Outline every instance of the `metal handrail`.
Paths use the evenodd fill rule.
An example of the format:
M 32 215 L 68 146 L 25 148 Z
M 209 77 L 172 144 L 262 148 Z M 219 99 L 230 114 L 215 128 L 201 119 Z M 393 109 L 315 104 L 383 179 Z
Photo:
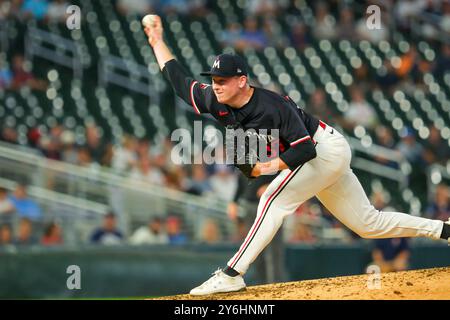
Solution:
M 226 203 L 217 199 L 200 197 L 176 190 L 159 186 L 147 185 L 145 190 L 138 186 L 128 183 L 128 177 L 121 175 L 106 167 L 99 167 L 98 169 L 86 168 L 56 160 L 49 159 L 32 153 L 14 149 L 12 145 L 1 141 L 0 146 L 0 153 L 1 157 L 27 164 L 33 165 L 60 173 L 74 175 L 84 179 L 88 179 L 92 181 L 96 181 L 103 184 L 110 184 L 116 187 L 122 187 L 136 191 L 142 192 L 168 200 L 180 201 L 181 197 L 188 205 L 194 205 L 206 209 L 217 208 L 215 209 L 226 208 Z
M 352 137 L 346 136 L 352 149 L 366 154 L 373 157 L 379 157 L 388 160 L 397 164 L 398 168 L 393 168 L 379 163 L 359 157 L 353 157 L 352 166 L 358 169 L 392 180 L 399 182 L 399 188 L 402 189 L 408 186 L 408 176 L 411 170 L 411 166 L 405 157 L 399 152 L 377 145 L 373 144 L 369 147 L 365 147 L 360 140 Z
M 81 79 L 83 74 L 83 67 L 76 42 L 46 31 L 32 27 L 29 27 L 25 37 L 25 54 L 27 59 L 31 60 L 32 56 L 37 56 L 73 69 L 74 75 L 77 78 Z M 42 44 L 51 45 L 50 49 Z M 65 54 L 69 52 L 72 55 Z
M 108 211 L 109 207 L 100 203 L 77 197 L 75 197 L 57 192 L 47 189 L 35 186 L 31 186 L 27 188 L 27 193 L 31 196 L 38 199 L 50 201 L 56 203 L 74 207 L 81 210 L 86 210 L 94 212 L 98 214 L 103 214 Z M 16 187 L 16 182 L 8 179 L 0 178 L 0 185 L 7 189 L 11 191 Z
M 141 65 L 134 61 L 124 59 L 111 55 L 106 55 L 100 59 L 98 67 L 99 85 L 104 87 L 106 84 L 111 83 L 129 90 L 148 96 L 154 104 L 159 105 L 160 101 L 159 92 L 164 90 L 164 85 L 161 89 L 156 78 L 149 71 L 148 67 Z M 128 75 L 124 75 L 117 71 L 123 71 L 128 73 Z M 140 80 L 140 78 L 146 79 L 147 82 Z M 132 76 L 138 77 L 137 79 Z

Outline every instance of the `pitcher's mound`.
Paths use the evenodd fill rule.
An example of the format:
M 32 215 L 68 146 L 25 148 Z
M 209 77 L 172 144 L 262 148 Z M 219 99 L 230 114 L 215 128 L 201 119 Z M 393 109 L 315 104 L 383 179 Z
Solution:
M 450 267 L 385 273 L 379 275 L 379 281 L 372 275 L 366 275 L 350 276 L 303 281 L 282 283 L 249 287 L 243 292 L 227 293 L 204 296 L 179 295 L 159 298 L 165 300 L 224 300 L 228 299 L 241 300 L 276 300 L 280 299 L 287 300 L 334 299 L 368 299 L 372 300 L 389 299 L 450 299 Z

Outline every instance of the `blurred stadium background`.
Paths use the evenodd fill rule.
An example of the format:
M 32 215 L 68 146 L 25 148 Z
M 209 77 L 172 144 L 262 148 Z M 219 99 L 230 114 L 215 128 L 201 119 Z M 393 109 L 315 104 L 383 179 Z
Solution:
M 245 235 L 242 231 L 242 218 L 233 221 L 227 217 L 227 206 L 232 200 L 239 180 L 237 171 L 223 165 L 175 165 L 171 158 L 172 147 L 171 134 L 177 128 L 193 129 L 194 120 L 202 121 L 204 143 L 214 144 L 217 127 L 212 118 L 196 116 L 190 107 L 176 97 L 161 73 L 139 22 L 145 14 L 155 12 L 162 15 L 167 42 L 180 62 L 195 76 L 210 66 L 218 53 L 236 52 L 247 58 L 252 83 L 289 95 L 310 113 L 344 132 L 350 141 L 354 154 L 352 166 L 378 209 L 389 207 L 412 214 L 446 220 L 450 215 L 449 189 L 450 167 L 450 2 L 446 0 L 361 1 L 251 0 L 134 0 L 98 1 L 2 0 L 0 4 L 0 281 L 0 297 L 11 298 L 138 296 L 183 293 L 202 280 L 218 266 L 223 266 Z M 360 239 L 334 219 L 314 198 L 303 205 L 284 222 L 282 238 L 285 248 L 285 281 L 362 273 L 371 261 L 374 242 Z M 408 268 L 441 266 L 450 264 L 450 255 L 445 244 L 419 239 L 409 240 Z M 67 266 L 75 264 L 82 268 L 81 291 L 66 288 Z M 368 30 L 366 8 L 372 4 L 381 7 L 381 30 Z M 70 4 L 81 8 L 81 29 L 70 30 L 66 24 Z M 248 283 L 263 283 L 269 279 L 259 277 L 251 268 Z M 157 236 L 149 230 L 161 230 Z M 194 146 L 194 153 L 203 146 Z

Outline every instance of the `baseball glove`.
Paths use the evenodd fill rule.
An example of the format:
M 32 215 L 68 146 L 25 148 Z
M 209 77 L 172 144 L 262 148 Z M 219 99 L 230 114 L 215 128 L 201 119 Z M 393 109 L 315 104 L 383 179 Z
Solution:
M 255 165 L 258 160 L 257 150 L 251 148 L 248 141 L 245 137 L 245 135 L 233 134 L 229 134 L 237 131 L 228 131 L 226 137 L 227 153 L 227 157 L 232 159 L 232 164 L 236 167 L 249 179 L 255 179 L 251 174 Z M 239 123 L 225 127 L 229 130 L 238 130 L 243 128 Z M 244 143 L 236 141 L 239 137 L 243 139 Z M 232 153 L 231 157 L 230 156 L 229 152 L 233 152 Z

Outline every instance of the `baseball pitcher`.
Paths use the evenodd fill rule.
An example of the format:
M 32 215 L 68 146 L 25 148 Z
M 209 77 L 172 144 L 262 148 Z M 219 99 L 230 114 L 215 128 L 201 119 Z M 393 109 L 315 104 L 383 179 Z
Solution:
M 163 39 L 163 28 L 160 16 L 152 15 L 143 21 L 144 29 L 164 76 L 169 80 L 175 92 L 198 113 L 210 113 L 223 125 L 257 130 L 264 129 L 270 130 L 277 129 L 279 133 L 279 156 L 266 162 L 248 161 L 236 165 L 245 174 L 250 177 L 279 172 L 278 176 L 272 181 L 260 199 L 255 220 L 246 238 L 236 254 L 229 260 L 225 268 L 217 270 L 209 280 L 190 291 L 191 295 L 203 295 L 242 290 L 246 286 L 243 277 L 252 262 L 271 241 L 287 215 L 293 213 L 300 204 L 314 196 L 338 219 L 349 228 L 364 238 L 427 237 L 434 239 L 450 240 L 450 222 L 426 219 L 403 213 L 378 211 L 371 205 L 360 183 L 350 167 L 351 157 L 350 146 L 342 134 L 325 123 L 308 114 L 294 103 L 288 96 L 283 96 L 265 89 L 251 86 L 248 82 L 248 71 L 245 61 L 237 55 L 222 54 L 217 57 L 210 70 L 201 74 L 212 77 L 212 85 L 200 83 L 189 76 L 171 53 Z

